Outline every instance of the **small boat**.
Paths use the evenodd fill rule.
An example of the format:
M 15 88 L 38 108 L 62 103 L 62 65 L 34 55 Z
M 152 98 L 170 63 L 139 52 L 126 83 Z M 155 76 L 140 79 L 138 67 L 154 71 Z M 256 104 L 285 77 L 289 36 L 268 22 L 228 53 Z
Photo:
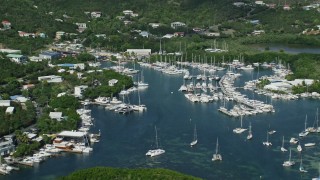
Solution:
M 286 152 L 288 150 L 284 148 L 284 135 L 283 137 L 281 149 L 282 152 Z
M 306 147 L 311 147 L 317 145 L 314 143 L 307 143 L 303 145 Z
M 252 129 L 251 123 L 251 121 L 249 127 L 249 132 L 247 138 L 247 140 L 251 140 L 253 137 L 251 127 Z
M 273 143 L 269 142 L 269 133 L 267 133 L 267 141 L 263 142 L 263 146 L 264 145 L 268 147 L 273 145 L 271 144 Z
M 192 142 L 190 143 L 191 147 L 195 146 L 196 145 L 198 141 L 197 138 L 197 133 L 196 126 L 195 124 L 194 131 L 194 137 Z
M 215 154 L 213 154 L 212 162 L 213 161 L 222 161 L 222 158 L 221 154 L 218 154 L 218 147 L 219 149 L 218 145 L 219 147 L 218 143 L 218 139 L 217 137 L 216 150 Z
M 300 141 L 299 140 L 295 138 L 291 138 L 290 141 L 291 144 L 296 144 Z
M 302 150 L 302 148 L 300 144 L 297 146 L 298 153 L 299 152 L 303 151 Z
M 274 130 L 272 130 L 267 133 L 271 135 L 277 132 Z
M 291 150 L 290 148 L 289 159 L 289 160 L 284 162 L 283 165 L 285 167 L 289 167 L 294 165 L 295 163 L 295 162 L 291 160 Z
M 165 151 L 165 150 L 159 148 L 158 145 L 158 143 L 157 130 L 155 125 L 155 137 L 156 145 L 156 149 L 149 150 L 146 154 L 148 156 L 152 157 L 160 155 L 166 152 Z
M 304 173 L 309 172 L 303 168 L 302 163 L 302 156 L 300 160 L 300 164 L 299 171 L 302 173 Z

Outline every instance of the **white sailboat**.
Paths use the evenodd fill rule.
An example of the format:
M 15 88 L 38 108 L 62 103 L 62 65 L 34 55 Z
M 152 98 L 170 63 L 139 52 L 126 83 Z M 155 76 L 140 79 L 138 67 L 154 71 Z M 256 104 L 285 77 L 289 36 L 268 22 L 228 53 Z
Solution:
M 284 148 L 284 136 L 283 136 L 281 150 L 282 152 L 286 152 L 288 150 Z
M 298 152 L 301 152 L 302 150 L 302 148 L 299 142 L 299 145 L 297 147 Z
M 133 105 L 132 109 L 136 111 L 142 112 L 148 109 L 147 108 L 144 104 L 141 104 L 141 102 L 139 90 L 138 91 L 138 96 L 139 104 L 137 105 Z
M 217 137 L 216 150 L 215 154 L 213 154 L 212 162 L 213 161 L 222 161 L 222 157 L 221 154 L 218 154 L 218 150 L 219 146 L 218 142 L 218 138 Z
M 291 160 L 291 150 L 290 148 L 289 159 L 288 161 L 284 161 L 283 166 L 285 167 L 289 167 L 294 165 L 295 163 L 295 162 Z
M 158 143 L 157 130 L 156 125 L 155 127 L 155 137 L 156 145 L 156 149 L 149 150 L 146 154 L 148 156 L 152 157 L 160 155 L 166 152 L 165 151 L 165 150 L 159 148 L 158 145 L 159 147 Z
M 268 147 L 273 145 L 271 144 L 273 143 L 269 142 L 269 133 L 267 133 L 267 141 L 263 142 L 263 146 L 264 145 Z
M 138 88 L 143 89 L 148 88 L 149 84 L 144 82 L 143 70 L 142 72 L 141 70 L 141 81 L 138 81 L 137 84 Z
M 251 127 L 252 129 L 251 123 L 251 121 L 249 127 L 249 132 L 247 138 L 247 140 L 251 140 L 253 137 Z
M 239 134 L 240 134 L 247 130 L 247 129 L 242 128 L 242 115 L 240 119 L 241 121 L 241 126 L 238 128 L 233 129 L 233 132 Z
M 299 137 L 304 137 L 308 135 L 309 133 L 309 131 L 307 131 L 307 126 L 306 128 L 307 124 L 307 114 L 306 116 L 305 123 L 305 127 L 304 132 L 303 130 L 300 134 L 299 132 Z
M 191 147 L 196 145 L 198 141 L 197 137 L 197 133 L 196 126 L 195 124 L 194 130 L 194 134 L 193 141 L 190 143 Z
M 303 168 L 302 163 L 302 156 L 300 160 L 300 164 L 299 171 L 303 173 L 309 172 Z

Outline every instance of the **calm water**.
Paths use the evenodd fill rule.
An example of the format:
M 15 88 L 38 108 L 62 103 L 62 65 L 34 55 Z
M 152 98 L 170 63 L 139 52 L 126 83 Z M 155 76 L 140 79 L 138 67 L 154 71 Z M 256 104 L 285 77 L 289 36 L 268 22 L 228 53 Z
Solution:
M 68 174 L 75 170 L 97 166 L 103 166 L 137 168 L 141 167 L 152 168 L 160 167 L 175 170 L 206 179 L 307 179 L 318 176 L 319 146 L 307 149 L 302 152 L 304 166 L 309 172 L 302 175 L 298 172 L 300 156 L 296 149 L 296 145 L 292 146 L 292 158 L 297 164 L 290 168 L 281 167 L 283 162 L 288 159 L 288 153 L 279 152 L 283 134 L 286 140 L 286 147 L 289 148 L 289 137 L 297 137 L 299 132 L 304 129 L 304 121 L 306 112 L 309 118 L 308 125 L 313 125 L 316 109 L 319 104 L 319 100 L 276 101 L 272 102 L 276 109 L 274 114 L 269 113 L 244 117 L 243 126 L 247 127 L 252 121 L 253 141 L 246 141 L 247 132 L 237 136 L 231 130 L 241 125 L 239 119 L 229 117 L 218 112 L 217 108 L 223 103 L 217 102 L 206 104 L 194 104 L 188 101 L 181 93 L 177 91 L 182 83 L 182 76 L 169 76 L 153 70 L 143 68 L 145 81 L 149 83 L 149 88 L 140 92 L 142 103 L 147 104 L 148 111 L 142 114 L 135 113 L 127 115 L 120 115 L 106 110 L 102 107 L 92 106 L 92 114 L 95 119 L 95 126 L 91 129 L 96 133 L 100 128 L 102 133 L 100 142 L 94 145 L 94 152 L 88 155 L 65 154 L 61 157 L 51 158 L 34 168 L 24 168 L 7 176 L 1 176 L 0 179 L 50 179 Z M 146 157 L 145 153 L 154 146 L 155 124 L 157 128 L 161 146 L 166 150 L 165 154 L 154 158 Z M 217 137 L 219 137 L 220 151 L 223 157 L 223 162 L 211 162 Z M 266 140 L 266 131 L 270 128 L 277 130 L 275 134 L 268 136 L 273 145 L 269 148 L 263 146 L 262 142 Z M 235 82 L 240 86 L 247 80 L 251 79 L 257 72 L 245 73 Z M 197 124 L 198 138 L 198 144 L 192 148 L 188 145 L 192 141 L 194 124 Z M 301 141 L 319 143 L 319 135 L 310 135 Z M 130 103 L 138 103 L 138 95 L 135 93 L 130 95 Z M 255 98 L 270 102 L 268 98 L 255 94 Z M 249 91 L 242 91 L 252 98 L 253 93 Z M 269 71 L 260 71 L 260 75 L 269 74 Z
M 268 47 L 269 47 L 269 51 L 273 51 L 278 52 L 281 50 L 282 50 L 286 53 L 292 54 L 305 53 L 316 54 L 320 54 L 320 47 L 307 46 L 301 45 L 277 44 L 254 44 L 256 45 L 252 45 L 252 47 L 257 49 L 261 51 L 265 51 L 265 48 Z

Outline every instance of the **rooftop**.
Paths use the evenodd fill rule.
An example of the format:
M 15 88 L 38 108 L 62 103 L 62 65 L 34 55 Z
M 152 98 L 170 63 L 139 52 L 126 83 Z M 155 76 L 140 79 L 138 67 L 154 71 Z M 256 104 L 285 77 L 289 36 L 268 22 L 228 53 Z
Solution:
M 58 136 L 69 137 L 77 137 L 79 138 L 84 136 L 88 134 L 86 132 L 72 131 L 62 131 L 62 132 L 58 134 Z

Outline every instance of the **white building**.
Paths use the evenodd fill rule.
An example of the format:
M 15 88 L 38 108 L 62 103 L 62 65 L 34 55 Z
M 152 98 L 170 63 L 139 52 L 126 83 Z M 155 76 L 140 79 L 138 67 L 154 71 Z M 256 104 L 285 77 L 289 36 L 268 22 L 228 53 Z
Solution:
M 129 15 L 130 17 L 133 13 L 133 11 L 131 10 L 124 10 L 123 13 L 125 15 Z
M 9 108 L 8 106 L 5 112 L 7 114 L 13 114 L 14 110 L 14 107 L 10 106 Z
M 85 64 L 83 63 L 77 63 L 79 64 L 74 64 L 74 69 L 80 68 L 78 69 L 83 70 L 85 69 Z
M 10 105 L 10 100 L 0 100 L 0 107 L 9 107 Z
M 162 37 L 164 38 L 170 39 L 175 36 L 172 34 L 167 34 Z
M 155 29 L 156 27 L 157 29 L 160 25 L 160 23 L 149 23 L 149 27 L 150 26 Z
M 100 18 L 102 14 L 101 12 L 91 12 L 91 18 Z
M 146 57 L 150 57 L 151 53 L 151 49 L 127 49 L 126 53 L 127 51 L 130 55 L 133 54 L 139 59 Z
M 116 79 L 112 79 L 108 81 L 109 86 L 113 86 L 119 81 Z
M 89 87 L 85 85 L 80 85 L 82 86 L 75 86 L 74 89 L 74 95 L 77 97 L 82 97 L 82 93 L 85 92 L 83 91 Z
M 180 27 L 184 27 L 187 25 L 185 23 L 181 22 L 172 22 L 171 24 L 171 28 L 176 29 Z
M 38 77 L 38 81 L 47 81 L 49 83 L 59 83 L 63 81 L 62 77 L 60 76 L 54 75 L 50 75 L 48 76 L 42 76 Z
M 51 119 L 56 119 L 57 121 L 61 121 L 63 119 L 62 114 L 62 112 L 51 112 L 50 111 L 49 116 Z

